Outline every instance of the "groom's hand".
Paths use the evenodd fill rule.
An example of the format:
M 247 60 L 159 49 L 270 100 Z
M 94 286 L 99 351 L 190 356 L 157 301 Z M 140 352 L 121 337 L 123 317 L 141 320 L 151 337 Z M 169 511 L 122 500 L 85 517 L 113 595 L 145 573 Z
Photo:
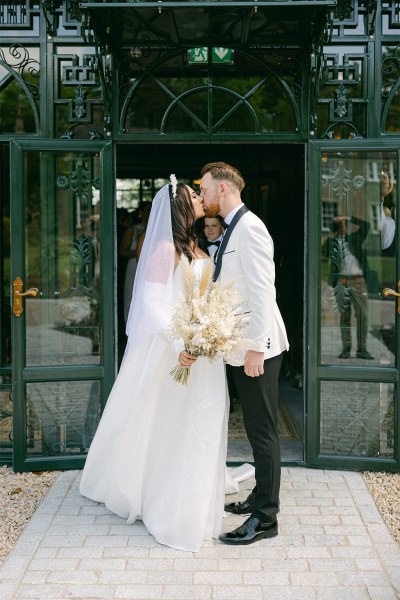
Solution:
M 197 360 L 196 356 L 192 355 L 185 351 L 181 351 L 178 358 L 180 365 L 185 367 L 189 367 Z
M 258 377 L 264 373 L 264 353 L 251 350 L 248 350 L 246 354 L 244 364 L 244 368 L 245 374 L 251 377 Z

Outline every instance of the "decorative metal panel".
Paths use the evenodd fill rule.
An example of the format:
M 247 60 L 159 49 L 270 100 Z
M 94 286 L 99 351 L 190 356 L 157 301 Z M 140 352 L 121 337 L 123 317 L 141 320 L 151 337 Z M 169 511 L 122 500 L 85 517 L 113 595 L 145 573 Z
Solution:
M 56 134 L 63 139 L 83 139 L 87 138 L 98 139 L 104 135 L 103 89 L 101 85 L 99 63 L 102 59 L 96 54 L 95 47 L 79 48 L 79 54 L 69 54 L 66 47 L 61 47 L 55 59 L 54 65 L 55 87 L 55 122 Z
M 19 31 L 20 35 L 22 31 L 32 29 L 35 21 L 35 26 L 38 20 L 34 18 L 38 16 L 40 9 L 40 4 L 38 1 L 30 0 L 16 0 L 14 1 L 4 2 L 2 1 L 0 5 L 0 30 L 4 30 Z
M 252 55 L 235 51 L 235 66 L 211 63 L 207 65 L 187 63 L 186 53 L 165 53 L 136 48 L 133 52 L 127 51 L 122 54 L 119 66 L 121 113 L 120 132 L 131 134 L 145 134 L 194 133 L 198 136 L 231 133 L 250 133 L 260 135 L 282 131 L 297 134 L 301 127 L 302 67 L 300 57 L 293 52 L 278 50 L 272 55 L 265 52 Z M 246 78 L 238 78 L 235 74 L 246 72 Z

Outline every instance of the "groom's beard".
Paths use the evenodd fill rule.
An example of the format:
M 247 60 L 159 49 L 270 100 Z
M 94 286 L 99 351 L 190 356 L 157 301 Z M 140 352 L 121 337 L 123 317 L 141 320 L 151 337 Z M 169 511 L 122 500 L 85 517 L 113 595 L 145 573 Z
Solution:
M 216 193 L 214 197 L 213 197 L 211 201 L 208 201 L 207 205 L 203 205 L 206 217 L 209 217 L 214 218 L 218 216 L 220 212 L 221 208 L 220 203 L 220 197 L 218 193 Z

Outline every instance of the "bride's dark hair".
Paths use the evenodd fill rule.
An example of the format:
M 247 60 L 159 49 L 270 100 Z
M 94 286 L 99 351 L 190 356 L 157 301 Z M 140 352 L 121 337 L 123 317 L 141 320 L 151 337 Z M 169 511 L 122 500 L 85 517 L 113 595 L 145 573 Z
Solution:
M 191 261 L 193 257 L 193 244 L 197 245 L 197 238 L 195 230 L 196 217 L 189 191 L 185 184 L 177 183 L 176 194 L 174 198 L 172 196 L 172 185 L 169 186 L 170 198 L 172 231 L 175 248 L 179 255 L 185 255 Z

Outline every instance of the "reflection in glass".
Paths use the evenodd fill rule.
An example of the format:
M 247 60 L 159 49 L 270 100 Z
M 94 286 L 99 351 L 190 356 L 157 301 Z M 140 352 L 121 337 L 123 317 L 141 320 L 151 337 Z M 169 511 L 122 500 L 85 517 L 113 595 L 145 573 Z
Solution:
M 68 154 L 51 155 L 46 153 L 26 152 L 27 173 L 25 199 L 25 289 L 36 286 L 39 290 L 38 298 L 27 298 L 25 302 L 26 328 L 26 365 L 98 364 L 100 360 L 99 306 L 100 290 L 100 198 L 97 181 L 99 165 L 99 157 Z M 46 177 L 55 170 L 54 187 L 46 185 Z
M 394 408 L 395 384 L 389 383 L 338 381 L 321 381 L 320 402 L 320 450 L 322 454 L 347 456 L 374 457 L 391 458 L 394 453 Z
M 395 203 L 397 179 L 396 153 L 365 152 L 360 154 L 352 153 L 325 153 L 322 158 L 323 163 L 321 187 L 322 206 L 321 217 L 321 363 L 325 364 L 394 366 L 395 346 L 395 307 L 392 300 L 382 295 L 383 287 L 397 288 L 396 279 L 395 250 Z
M 71 381 L 37 382 L 26 384 L 27 444 L 28 455 L 36 455 L 49 456 L 86 453 L 94 436 L 100 417 L 100 404 L 101 386 L 99 381 Z

